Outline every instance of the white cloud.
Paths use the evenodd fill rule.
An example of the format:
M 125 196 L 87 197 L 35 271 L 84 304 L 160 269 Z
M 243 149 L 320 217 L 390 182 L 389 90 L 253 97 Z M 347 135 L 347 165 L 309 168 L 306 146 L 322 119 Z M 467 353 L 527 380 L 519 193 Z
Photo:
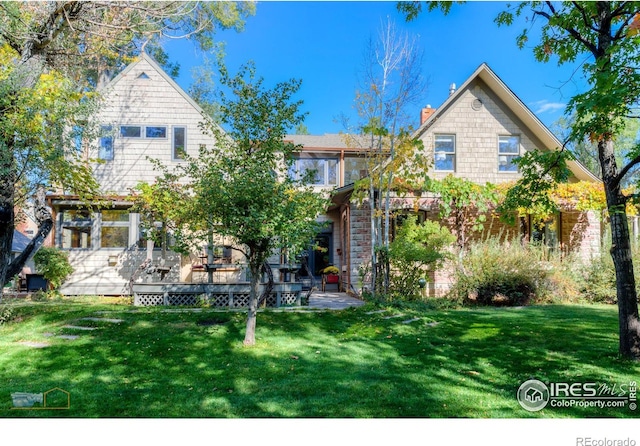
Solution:
M 534 109 L 534 113 L 539 114 L 550 112 L 555 112 L 566 109 L 566 104 L 557 102 L 550 102 L 546 100 L 536 101 L 537 102 L 531 103 Z

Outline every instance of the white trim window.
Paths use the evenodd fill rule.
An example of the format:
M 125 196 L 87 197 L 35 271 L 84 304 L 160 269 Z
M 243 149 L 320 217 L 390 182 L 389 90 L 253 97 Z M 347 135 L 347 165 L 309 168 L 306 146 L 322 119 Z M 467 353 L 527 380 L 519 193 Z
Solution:
M 151 139 L 167 139 L 167 126 L 145 126 L 145 137 Z
M 142 126 L 136 125 L 120 125 L 120 137 L 125 138 L 142 138 Z
M 82 209 L 65 209 L 60 212 L 60 233 L 59 246 L 63 249 L 88 249 L 92 248 L 92 230 L 94 221 L 90 210 Z
M 290 171 L 291 178 L 298 180 L 306 180 L 308 185 L 319 186 L 338 186 L 338 159 L 330 158 L 299 158 L 295 160 Z
M 149 125 L 145 126 L 139 125 L 120 125 L 120 137 L 125 138 L 132 138 L 161 139 L 167 139 L 167 126 L 155 125 Z
M 349 157 L 345 157 L 343 165 L 344 169 L 344 185 L 352 184 L 361 179 L 367 176 L 368 169 L 368 165 L 366 157 L 351 156 Z
M 116 209 L 112 210 L 101 210 L 100 235 L 100 248 L 125 248 L 129 246 L 129 210 Z
M 512 162 L 514 159 L 520 156 L 520 137 L 516 135 L 500 135 L 498 145 L 498 172 L 518 173 L 518 166 Z
M 106 125 L 100 127 L 100 133 L 98 153 L 98 157 L 100 160 L 111 161 L 114 159 L 114 143 L 113 130 L 112 126 Z
M 183 160 L 185 159 L 187 143 L 187 130 L 186 126 L 174 126 L 172 130 L 173 130 L 172 146 L 172 160 L 177 161 Z
M 434 171 L 450 172 L 454 172 L 456 163 L 456 138 L 454 134 L 441 134 L 435 135 L 434 144 Z

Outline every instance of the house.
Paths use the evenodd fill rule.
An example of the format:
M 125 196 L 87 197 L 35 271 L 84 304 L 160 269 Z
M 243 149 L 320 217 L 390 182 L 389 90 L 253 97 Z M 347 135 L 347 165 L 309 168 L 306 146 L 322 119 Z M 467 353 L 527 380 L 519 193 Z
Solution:
M 421 111 L 421 123 L 414 136 L 423 141 L 425 155 L 433 157 L 433 165 L 427 174 L 439 180 L 447 175 L 455 175 L 482 184 L 489 182 L 496 184 L 515 181 L 521 176 L 512 160 L 530 150 L 556 150 L 563 145 L 548 129 L 486 64 L 481 64 L 459 88 L 452 88 L 449 96 L 437 110 L 428 106 Z M 343 289 L 358 290 L 362 285 L 359 277 L 362 266 L 367 264 L 371 257 L 370 226 L 370 210 L 367 205 L 359 206 L 351 201 L 353 186 L 344 181 L 337 182 L 330 214 L 335 226 L 332 235 L 333 247 L 330 258 L 342 271 Z M 558 214 L 540 230 L 525 220 L 520 227 L 507 228 L 495 218 L 491 223 L 493 232 L 511 231 L 531 239 L 537 239 L 551 246 L 560 246 L 567 250 L 578 251 L 585 260 L 600 251 L 602 223 L 594 213 L 567 210 Z M 336 136 L 327 135 L 315 139 L 307 136 L 292 137 L 293 141 L 305 145 L 304 151 L 315 151 L 337 160 L 338 171 L 349 169 L 346 159 L 342 158 L 342 146 L 336 142 L 330 147 Z M 421 219 L 438 219 L 439 207 L 436 197 L 424 194 L 420 197 L 396 198 L 393 204 L 395 211 L 417 212 Z M 570 181 L 600 182 L 599 179 L 578 162 L 572 161 L 567 164 L 572 173 Z M 434 274 L 429 281 L 430 294 L 441 294 L 451 285 L 445 274 Z M 346 178 L 338 172 L 336 178 Z
M 92 164 L 95 176 L 104 194 L 102 201 L 108 205 L 92 210 L 86 209 L 77 197 L 60 194 L 48 196 L 54 218 L 53 241 L 56 246 L 68 251 L 74 272 L 60 290 L 63 294 L 87 294 L 118 295 L 128 293 L 128 282 L 133 275 L 147 275 L 139 269 L 147 257 L 147 244 L 141 229 L 139 214 L 130 212 L 131 203 L 128 199 L 132 188 L 142 181 L 153 182 L 157 174 L 150 159 L 156 159 L 169 166 L 182 162 L 185 154 L 196 156 L 201 145 L 215 145 L 215 140 L 201 130 L 200 125 L 206 114 L 162 69 L 151 57 L 144 53 L 137 60 L 129 65 L 102 89 L 103 100 L 97 118 L 101 125 L 99 137 L 88 145 L 88 158 L 100 160 Z M 152 261 L 156 264 L 164 262 L 161 273 L 166 280 L 183 281 L 191 279 L 191 260 L 172 252 L 162 261 L 160 249 L 152 251 Z M 148 270 L 150 279 L 159 280 L 158 270 Z
M 116 295 L 129 293 L 129 281 L 204 282 L 210 278 L 202 267 L 202 252 L 185 256 L 169 251 L 167 258 L 161 258 L 161 249 L 149 249 L 140 225 L 140 216 L 130 211 L 129 192 L 140 181 L 152 182 L 157 174 L 150 159 L 156 159 L 169 166 L 181 163 L 185 153 L 196 156 L 201 145 L 215 146 L 216 141 L 199 127 L 206 114 L 148 55 L 143 54 L 106 85 L 103 91 L 104 100 L 98 116 L 102 132 L 90 146 L 88 157 L 101 160 L 93 165 L 94 173 L 105 195 L 101 200 L 107 204 L 93 210 L 85 209 L 77 197 L 60 194 L 48 196 L 55 220 L 53 239 L 55 245 L 68 251 L 74 272 L 60 291 L 65 294 L 91 294 Z M 481 183 L 489 181 L 497 183 L 518 179 L 519 174 L 510 160 L 527 150 L 556 150 L 562 144 L 493 72 L 483 63 L 439 108 L 422 110 L 422 123 L 414 135 L 422 140 L 427 154 L 435 157 L 431 175 L 436 177 L 453 174 Z M 370 209 L 352 203 L 353 183 L 367 174 L 362 154 L 367 144 L 353 139 L 348 143 L 343 135 L 288 135 L 287 139 L 303 147 L 292 173 L 314 170 L 313 185 L 319 189 L 333 191 L 332 204 L 321 218 L 327 224 L 308 252 L 309 271 L 317 278 L 324 267 L 335 264 L 341 272 L 341 289 L 348 291 L 360 291 L 360 268 L 370 260 Z M 587 213 L 562 213 L 538 236 L 547 242 L 568 244 L 588 257 L 600 247 L 600 221 Z M 219 254 L 226 266 L 216 271 L 216 282 L 238 282 L 247 279 L 234 254 L 222 248 Z M 599 181 L 576 161 L 569 164 L 573 174 L 572 181 Z M 437 218 L 433 197 L 419 197 L 419 212 L 426 218 Z M 432 280 L 432 291 L 445 288 L 448 284 Z M 396 209 L 413 208 L 413 204 L 397 200 Z M 162 268 L 140 269 L 146 260 Z M 577 226 L 580 232 L 579 237 L 574 233 Z
M 303 147 L 293 166 L 296 172 L 314 171 L 314 175 L 312 185 L 319 190 L 335 191 L 350 185 L 367 175 L 366 159 L 362 155 L 364 142 L 351 140 L 343 135 L 337 134 L 325 134 L 323 135 L 287 135 L 287 140 Z M 345 266 L 350 249 L 344 249 L 350 244 L 342 236 L 349 232 L 344 230 L 345 218 L 339 205 L 334 203 L 319 220 L 325 223 L 324 229 L 316 237 L 312 246 L 307 254 L 309 271 L 316 279 L 320 279 L 320 271 L 331 265 Z M 343 276 L 346 271 L 342 270 Z M 356 245 L 354 249 L 359 249 Z

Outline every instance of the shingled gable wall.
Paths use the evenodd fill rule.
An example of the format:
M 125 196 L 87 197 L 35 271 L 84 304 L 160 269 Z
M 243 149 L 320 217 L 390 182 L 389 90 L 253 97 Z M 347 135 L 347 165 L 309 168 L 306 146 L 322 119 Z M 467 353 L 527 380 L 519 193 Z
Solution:
M 172 157 L 173 134 L 175 127 L 186 127 L 186 150 L 189 155 L 197 156 L 200 145 L 214 146 L 215 140 L 200 129 L 200 124 L 206 119 L 202 111 L 188 95 L 147 55 L 143 54 L 138 61 L 129 66 L 104 89 L 104 99 L 98 118 L 101 124 L 113 126 L 115 135 L 114 142 L 114 160 L 94 165 L 94 174 L 104 192 L 116 195 L 125 195 L 140 181 L 152 182 L 158 174 L 154 169 L 150 159 L 155 159 L 168 166 L 180 163 Z M 119 125 L 152 126 L 167 126 L 167 138 L 123 138 L 118 133 Z M 99 148 L 93 143 L 90 158 L 97 158 Z
M 128 66 L 102 90 L 103 101 L 96 119 L 102 125 L 110 125 L 113 129 L 113 159 L 93 164 L 94 174 L 104 194 L 118 198 L 121 203 L 139 181 L 153 182 L 158 173 L 149 159 L 155 159 L 169 166 L 180 163 L 172 157 L 173 132 L 177 126 L 186 128 L 186 152 L 193 156 L 197 156 L 200 145 L 214 146 L 216 141 L 199 128 L 204 119 L 202 110 L 148 55 L 142 54 L 137 61 Z M 128 293 L 128 281 L 146 257 L 146 250 L 137 249 L 135 245 L 139 237 L 139 218 L 137 214 L 129 213 L 129 248 L 100 248 L 100 213 L 93 221 L 92 231 L 93 245 L 88 249 L 68 249 L 68 253 L 74 272 L 61 289 L 62 294 L 94 294 L 115 295 Z M 124 138 L 119 133 L 119 125 L 143 126 L 163 126 L 167 127 L 166 138 Z M 165 266 L 172 268 L 165 280 L 170 281 L 185 280 L 190 268 L 179 268 L 183 260 L 179 254 L 169 253 Z M 58 220 L 54 230 L 58 232 L 56 240 L 60 246 L 60 210 L 70 201 L 64 198 L 53 201 Z M 98 159 L 98 141 L 91 141 L 89 152 L 89 159 Z M 151 275 L 141 274 L 145 280 L 160 280 L 160 275 L 155 273 Z M 153 252 L 154 264 L 159 264 L 160 251 Z
M 454 134 L 456 139 L 456 162 L 454 175 L 482 184 L 489 182 L 496 184 L 515 181 L 521 177 L 518 172 L 500 172 L 498 166 L 498 136 L 516 135 L 520 137 L 521 154 L 526 151 L 555 148 L 545 146 L 538 132 L 544 132 L 542 124 L 535 124 L 531 129 L 504 101 L 478 74 L 491 71 L 482 65 L 475 74 L 438 109 L 427 108 L 421 112 L 422 127 L 416 132 L 424 144 L 426 156 L 433 157 L 435 134 Z M 593 212 L 563 212 L 561 220 L 560 245 L 564 251 L 578 252 L 580 258 L 587 261 L 600 252 L 602 223 Z M 362 210 L 355 211 L 353 205 L 351 230 L 365 230 L 365 234 L 357 234 L 357 240 L 368 241 L 369 245 L 352 247 L 351 260 L 351 280 L 355 285 L 358 276 L 353 276 L 358 266 L 370 263 L 370 222 Z M 494 218 L 488 221 L 484 232 L 476 236 L 498 235 L 513 239 L 520 238 L 520 228 L 508 226 Z M 440 270 L 431 276 L 429 286 L 431 295 L 443 295 L 452 282 L 446 271 Z M 422 202 L 416 207 L 427 212 L 429 218 L 438 219 L 438 210 L 428 203 Z M 395 209 L 415 209 L 415 201 L 412 197 L 403 204 L 400 200 L 395 203 Z M 437 172 L 432 169 L 427 173 L 432 177 L 441 179 L 452 172 Z M 581 172 L 581 176 L 590 176 Z M 366 218 L 368 223 L 360 221 Z M 500 81 L 493 83 L 500 85 Z

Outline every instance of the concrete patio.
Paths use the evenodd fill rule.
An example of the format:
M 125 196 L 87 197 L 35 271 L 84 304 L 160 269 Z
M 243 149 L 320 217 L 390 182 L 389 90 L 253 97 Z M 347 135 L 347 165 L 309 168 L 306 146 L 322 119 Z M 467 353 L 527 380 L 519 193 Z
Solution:
M 309 304 L 308 308 L 315 309 L 319 309 L 340 310 L 352 307 L 364 306 L 365 302 L 359 299 L 342 292 L 332 291 L 314 291 L 309 298 Z

